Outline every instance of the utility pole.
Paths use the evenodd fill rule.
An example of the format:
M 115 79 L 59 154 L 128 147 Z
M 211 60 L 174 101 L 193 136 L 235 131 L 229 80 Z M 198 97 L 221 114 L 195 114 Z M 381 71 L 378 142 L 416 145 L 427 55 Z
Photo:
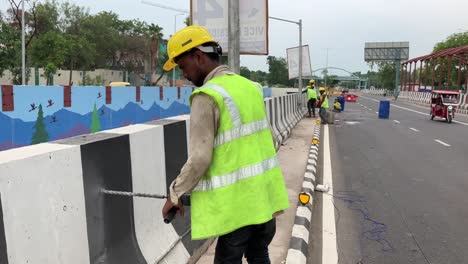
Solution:
M 329 50 L 327 47 L 326 51 L 327 49 L 326 54 L 326 68 L 324 77 L 325 79 L 325 88 L 327 88 L 327 84 L 328 68 L 328 50 Z
M 228 46 L 229 44 L 228 53 L 228 64 L 231 70 L 235 73 L 240 74 L 240 30 L 239 7 L 239 1 L 228 1 L 228 11 L 229 9 L 228 18 Z
M 25 15 L 24 17 L 25 11 L 25 0 L 22 0 L 22 41 L 22 85 L 26 85 L 26 77 L 25 79 L 26 71 L 25 52 Z
M 301 94 L 303 85 L 302 80 L 302 66 L 303 66 L 302 62 L 303 58 L 302 53 L 303 49 L 302 48 L 302 19 L 299 19 L 299 58 L 299 76 L 298 93 Z

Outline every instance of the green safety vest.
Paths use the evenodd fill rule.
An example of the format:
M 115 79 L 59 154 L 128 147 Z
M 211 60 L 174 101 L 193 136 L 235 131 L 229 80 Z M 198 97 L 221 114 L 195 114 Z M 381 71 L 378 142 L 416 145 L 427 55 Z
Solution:
M 325 95 L 325 100 L 322 102 L 321 107 L 322 108 L 328 109 L 329 108 L 328 97 L 329 96 Z
M 308 88 L 307 91 L 308 100 L 313 99 L 317 99 L 317 94 L 315 89 L 313 88 Z
M 256 85 L 249 80 L 239 75 L 230 74 L 214 78 L 201 87 L 193 92 L 190 98 L 190 103 L 194 95 L 201 93 L 209 95 L 213 99 L 220 111 L 219 127 L 215 137 L 213 153 L 211 164 L 191 194 L 191 226 L 192 240 L 203 239 L 224 235 L 245 226 L 264 223 L 272 219 L 273 214 L 289 207 L 288 197 L 281 169 L 280 169 L 267 118 L 262 94 Z

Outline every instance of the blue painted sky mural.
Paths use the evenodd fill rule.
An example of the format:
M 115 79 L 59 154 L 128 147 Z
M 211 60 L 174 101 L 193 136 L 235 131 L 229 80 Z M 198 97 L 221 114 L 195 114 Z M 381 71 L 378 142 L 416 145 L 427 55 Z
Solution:
M 0 108 L 0 151 L 18 147 L 30 145 L 34 142 L 47 142 L 76 136 L 98 131 L 170 117 L 189 113 L 189 99 L 193 87 L 148 87 L 144 86 L 140 87 L 140 98 L 137 102 L 137 87 L 112 87 L 110 97 L 107 99 L 106 87 L 100 86 L 75 86 L 71 88 L 71 105 L 65 106 L 66 93 L 63 86 L 13 86 L 13 97 L 14 107 L 13 111 L 4 111 Z M 264 97 L 271 97 L 271 89 L 264 87 Z M 2 85 L 2 100 L 5 91 Z
M 52 141 L 84 134 L 91 133 L 91 127 L 97 125 L 100 131 L 133 124 L 141 123 L 177 115 L 190 113 L 188 102 L 192 87 L 180 87 L 180 98 L 178 98 L 178 87 L 140 87 L 140 101 L 137 102 L 137 87 L 111 87 L 110 103 L 106 105 L 106 87 L 83 87 L 77 86 L 71 88 L 71 106 L 64 107 L 64 100 L 65 92 L 63 86 L 13 86 L 14 111 L 0 111 L 0 151 L 32 144 L 33 139 L 43 142 Z M 98 117 L 94 120 L 99 124 L 93 124 L 93 115 Z M 162 88 L 163 94 L 162 101 L 159 94 Z M 41 124 L 36 125 L 37 121 Z

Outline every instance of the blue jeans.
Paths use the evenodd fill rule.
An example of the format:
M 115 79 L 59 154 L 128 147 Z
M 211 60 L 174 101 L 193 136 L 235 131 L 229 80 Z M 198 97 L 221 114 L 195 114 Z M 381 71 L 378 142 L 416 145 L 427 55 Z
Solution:
M 271 242 L 276 232 L 276 219 L 274 218 L 271 220 L 262 224 L 243 227 L 225 235 L 219 237 L 218 240 L 215 252 L 214 264 L 241 264 L 244 253 L 249 264 L 271 264 L 269 257 L 268 246 Z
M 323 108 L 320 108 L 319 113 L 319 115 L 321 119 L 321 123 L 323 124 L 327 124 L 328 122 L 327 109 Z

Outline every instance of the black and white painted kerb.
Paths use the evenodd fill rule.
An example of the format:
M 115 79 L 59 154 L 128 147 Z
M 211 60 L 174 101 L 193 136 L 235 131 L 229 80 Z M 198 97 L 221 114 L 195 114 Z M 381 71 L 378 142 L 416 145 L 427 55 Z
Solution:
M 288 252 L 287 254 L 286 263 L 291 264 L 297 264 L 306 263 L 308 254 L 309 235 L 312 213 L 312 207 L 311 203 L 304 206 L 300 203 L 298 203 L 294 225 L 292 229 L 292 233 Z M 316 183 L 317 168 L 319 151 L 320 125 L 315 126 L 313 139 L 318 139 L 311 144 L 306 169 L 302 186 L 302 192 L 307 192 L 312 198 L 314 194 Z

